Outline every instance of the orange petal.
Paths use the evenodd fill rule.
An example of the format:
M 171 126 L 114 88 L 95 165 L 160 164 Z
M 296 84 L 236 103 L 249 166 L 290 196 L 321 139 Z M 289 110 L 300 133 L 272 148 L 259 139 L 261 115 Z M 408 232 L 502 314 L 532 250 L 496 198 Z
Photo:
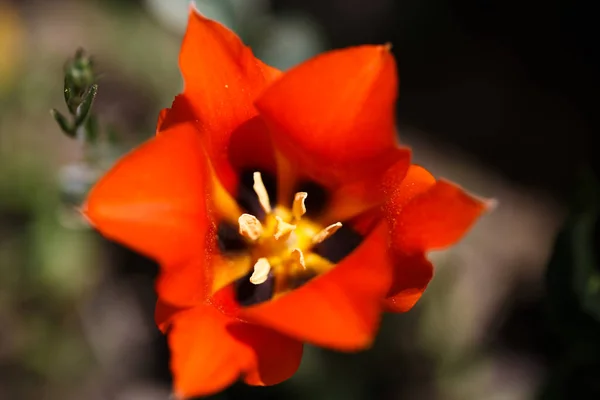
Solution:
M 160 331 L 164 334 L 166 334 L 171 325 L 172 320 L 175 314 L 183 310 L 182 308 L 174 306 L 164 301 L 159 298 L 156 303 L 154 316 L 155 322 Z
M 392 286 L 384 303 L 387 311 L 396 312 L 405 312 L 411 309 L 420 298 L 431 279 L 433 275 L 433 265 L 425 258 L 424 254 L 418 254 L 413 256 L 397 255 L 395 258 L 394 279 Z
M 181 264 L 203 253 L 209 227 L 209 216 L 206 209 L 206 199 L 208 187 L 208 174 L 200 138 L 193 126 L 185 124 L 170 130 L 168 135 L 157 136 L 122 158 L 93 188 L 82 210 L 93 226 L 106 236 L 157 260 L 162 264 L 172 266 Z
M 240 322 L 222 313 L 212 305 L 206 304 L 190 310 L 181 312 L 174 316 L 172 328 L 169 333 L 169 345 L 172 353 L 171 366 L 174 377 L 175 394 L 179 397 L 184 398 L 209 395 L 220 391 L 231 384 L 243 374 L 248 384 L 267 385 L 278 383 L 288 378 L 297 370 L 302 354 L 302 344 L 268 329 Z
M 381 205 L 385 200 L 387 193 L 385 189 L 385 170 L 392 170 L 396 179 L 401 179 L 407 172 L 410 165 L 411 151 L 407 148 L 396 148 L 387 153 L 390 158 L 386 160 L 382 159 L 378 162 L 379 168 L 372 167 L 372 174 L 358 181 L 344 182 L 332 191 L 331 198 L 326 214 L 321 219 L 320 221 L 324 226 L 337 221 L 345 221 L 370 209 Z M 384 177 L 383 182 L 377 177 Z
M 156 133 L 159 133 L 162 129 L 166 129 L 168 127 L 163 127 L 163 123 L 166 117 L 170 110 L 170 109 L 165 108 L 160 111 L 157 120 L 157 126 Z
M 162 265 L 162 270 L 157 279 L 155 287 L 158 295 L 161 300 L 175 307 L 190 307 L 202 303 L 211 292 L 211 286 L 214 275 L 214 269 L 219 267 L 213 263 L 209 251 L 205 250 L 207 254 L 199 254 L 191 261 L 177 265 Z M 199 248 L 204 249 L 203 245 L 198 245 Z
M 476 198 L 466 193 L 459 187 L 441 179 L 427 190 L 413 198 L 406 205 L 402 204 L 403 196 L 396 196 L 396 202 L 388 205 L 388 218 L 394 221 L 392 243 L 395 248 L 407 254 L 411 254 L 448 247 L 458 241 L 491 203 Z M 399 212 L 394 211 L 401 208 Z
M 321 346 L 346 351 L 353 351 L 368 347 L 371 343 L 379 325 L 382 298 L 388 293 L 392 279 L 392 267 L 387 252 L 388 227 L 383 223 L 376 228 L 355 251 L 330 271 L 312 280 L 303 286 L 275 300 L 239 310 L 242 317 L 269 327 L 297 339 Z
M 192 7 L 190 12 L 187 30 L 184 38 L 179 61 L 185 84 L 184 93 L 175 99 L 171 109 L 162 121 L 159 131 L 180 122 L 192 120 L 197 122 L 205 134 L 206 148 L 212 160 L 218 175 L 229 190 L 235 185 L 236 177 L 229 160 L 228 149 L 230 140 L 233 135 L 256 148 L 256 141 L 265 141 L 259 146 L 269 148 L 269 140 L 261 121 L 251 121 L 257 114 L 253 104 L 256 98 L 270 82 L 280 75 L 279 71 L 266 65 L 254 57 L 252 51 L 242 43 L 238 36 L 230 30 L 217 22 L 207 19 Z M 259 154 L 252 159 L 260 162 L 266 156 Z M 239 158 L 238 152 L 234 150 L 233 158 Z M 250 154 L 243 153 L 247 158 Z
M 277 148 L 282 152 L 309 177 L 325 184 L 353 180 L 372 175 L 372 168 L 378 168 L 380 160 L 388 160 L 396 145 L 394 107 L 397 94 L 397 79 L 395 61 L 387 46 L 361 46 L 326 53 L 312 59 L 291 70 L 269 87 L 257 101 L 256 106 L 269 127 Z
M 302 357 L 303 349 L 302 343 L 289 337 L 276 332 L 271 329 L 239 322 L 230 324 L 228 328 L 229 333 L 237 340 L 252 350 L 253 358 L 252 364 L 245 373 L 244 380 L 247 384 L 258 386 L 262 386 L 275 385 L 288 379 L 297 371 Z
M 171 369 L 173 374 L 175 395 L 181 398 L 210 395 L 218 392 L 235 382 L 243 371 L 251 365 L 251 355 L 247 348 L 243 346 L 228 333 L 226 327 L 231 319 L 210 305 L 203 305 L 177 314 L 174 318 L 168 337 L 168 341 L 171 352 Z
M 383 186 L 388 198 L 388 204 L 389 210 L 392 214 L 391 216 L 396 217 L 406 204 L 415 197 L 431 188 L 436 182 L 435 178 L 423 167 L 413 164 L 409 166 L 406 171 L 404 164 L 396 164 L 387 171 L 384 178 Z

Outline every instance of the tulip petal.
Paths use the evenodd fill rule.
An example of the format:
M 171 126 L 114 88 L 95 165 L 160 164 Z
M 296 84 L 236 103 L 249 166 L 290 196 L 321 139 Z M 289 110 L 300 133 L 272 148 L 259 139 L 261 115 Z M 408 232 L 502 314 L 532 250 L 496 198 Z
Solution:
M 159 131 L 183 121 L 196 121 L 205 134 L 206 148 L 219 177 L 227 189 L 231 190 L 237 182 L 231 162 L 248 163 L 248 157 L 253 161 L 262 162 L 274 158 L 268 148 L 270 140 L 261 121 L 255 118 L 257 114 L 253 102 L 269 83 L 279 76 L 280 72 L 256 59 L 250 49 L 244 45 L 236 34 L 218 22 L 207 19 L 192 7 L 190 11 L 188 26 L 183 42 L 179 62 L 185 84 L 184 92 L 176 98 L 171 108 L 159 122 Z M 229 145 L 233 135 L 238 143 L 233 150 L 233 154 L 229 154 Z M 240 152 L 238 148 L 246 148 L 248 152 Z
M 175 393 L 180 398 L 209 395 L 220 391 L 237 380 L 239 376 L 244 376 L 247 383 L 255 385 L 270 385 L 278 383 L 290 377 L 297 370 L 302 354 L 302 344 L 269 329 L 240 322 L 209 304 L 206 304 L 186 311 L 181 311 L 173 317 L 173 323 L 169 334 L 169 345 L 172 353 L 171 368 L 173 372 Z
M 435 184 L 436 180 L 425 168 L 414 164 L 410 165 L 406 171 L 403 164 L 396 164 L 387 171 L 384 178 L 383 186 L 388 198 L 388 203 L 385 208 L 390 212 L 389 217 L 396 218 L 407 203 L 415 197 L 428 190 Z
M 487 203 L 469 195 L 457 186 L 443 180 L 437 181 L 426 169 L 412 164 L 404 177 L 398 175 L 394 167 L 389 169 L 384 179 L 384 190 L 387 194 L 388 198 L 384 208 L 384 213 L 392 229 L 392 252 L 394 260 L 394 273 L 393 282 L 384 305 L 388 311 L 399 312 L 409 311 L 419 299 L 433 276 L 433 267 L 425 255 L 426 251 L 444 248 L 458 241 L 486 208 Z
M 228 328 L 229 333 L 240 342 L 252 349 L 253 357 L 253 361 L 251 367 L 245 372 L 244 381 L 248 384 L 256 386 L 265 386 L 274 385 L 289 379 L 298 369 L 302 357 L 303 349 L 303 343 L 268 328 L 239 322 L 230 324 Z
M 107 237 L 130 247 L 158 261 L 165 266 L 175 266 L 203 254 L 210 226 L 206 205 L 207 189 L 210 183 L 200 137 L 193 126 L 185 124 L 170 130 L 168 135 L 157 136 L 124 157 L 97 183 L 90 193 L 82 211 L 94 227 Z
M 156 280 L 155 288 L 159 298 L 174 307 L 190 307 L 202 303 L 211 292 L 210 288 L 216 268 L 211 256 L 211 251 L 206 250 L 205 254 L 197 254 L 194 259 L 185 263 L 174 265 L 161 264 L 162 270 Z
M 411 309 L 421 297 L 433 275 L 433 265 L 425 257 L 423 253 L 411 256 L 399 255 L 395 256 L 394 280 L 387 297 L 384 301 L 384 305 L 387 311 L 394 312 L 405 312 Z
M 363 179 L 357 181 L 345 182 L 332 190 L 330 202 L 326 213 L 318 220 L 321 224 L 326 225 L 340 221 L 345 221 L 353 218 L 373 208 L 377 208 L 384 202 L 387 195 L 385 177 L 392 170 L 396 180 L 400 180 L 406 175 L 410 165 L 411 151 L 407 148 L 396 148 L 392 151 L 388 152 L 389 159 L 379 161 L 379 170 L 376 169 L 372 170 L 373 175 L 370 175 Z M 383 182 L 381 177 L 384 177 Z
M 179 398 L 188 398 L 194 396 L 203 396 L 217 393 L 237 380 L 240 375 L 251 363 L 251 355 L 247 348 L 243 346 L 229 334 L 226 328 L 231 319 L 210 305 L 202 305 L 175 315 L 168 336 L 168 341 L 171 352 L 171 369 L 173 374 L 175 395 Z
M 387 46 L 361 46 L 342 50 L 332 51 L 316 57 L 292 69 L 271 85 L 257 101 L 256 106 L 269 127 L 275 144 L 298 168 L 300 172 L 323 184 L 335 185 L 373 175 L 373 170 L 381 169 L 381 162 L 390 162 L 396 149 L 394 106 L 397 95 L 397 79 L 395 61 Z
M 331 270 L 307 283 L 303 286 L 275 300 L 239 310 L 241 317 L 271 328 L 297 339 L 321 346 L 346 351 L 354 351 L 367 347 L 371 344 L 379 324 L 382 300 L 391 286 L 392 272 L 391 261 L 387 253 L 388 226 L 383 222 L 369 235 L 357 249 Z
M 395 203 L 388 207 L 388 218 L 394 221 L 392 231 L 392 243 L 394 248 L 406 254 L 413 254 L 426 251 L 446 248 L 459 240 L 483 212 L 490 206 L 491 202 L 476 198 L 466 193 L 459 187 L 447 181 L 439 180 L 427 190 L 413 198 L 405 205 L 401 204 L 403 197 L 398 195 Z M 394 216 L 394 207 L 403 208 Z
M 164 301 L 159 298 L 156 303 L 154 316 L 155 322 L 159 330 L 164 334 L 166 334 L 171 325 L 172 319 L 174 315 L 182 310 L 182 308 L 174 306 Z

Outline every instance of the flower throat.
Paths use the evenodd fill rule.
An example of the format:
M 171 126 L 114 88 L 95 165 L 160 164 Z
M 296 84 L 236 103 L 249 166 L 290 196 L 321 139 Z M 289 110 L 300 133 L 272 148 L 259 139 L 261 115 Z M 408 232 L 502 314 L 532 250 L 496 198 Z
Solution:
M 238 232 L 250 245 L 250 250 L 253 266 L 250 276 L 241 279 L 246 279 L 253 285 L 262 285 L 270 278 L 275 278 L 275 285 L 273 289 L 273 296 L 277 296 L 295 288 L 302 282 L 328 270 L 333 264 L 328 260 L 313 252 L 313 248 L 330 237 L 343 226 L 340 222 L 323 227 L 303 217 L 307 211 L 305 201 L 308 196 L 308 192 L 298 192 L 294 196 L 291 208 L 279 206 L 273 209 L 260 172 L 254 172 L 253 177 L 253 188 L 261 208 L 265 215 L 262 223 L 255 215 L 244 213 L 238 219 Z

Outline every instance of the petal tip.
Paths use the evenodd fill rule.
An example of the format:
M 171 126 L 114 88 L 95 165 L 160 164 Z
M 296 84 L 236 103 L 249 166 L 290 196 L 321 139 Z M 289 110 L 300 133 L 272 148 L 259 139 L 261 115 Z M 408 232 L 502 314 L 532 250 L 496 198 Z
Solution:
M 190 15 L 193 15 L 191 14 L 198 16 L 203 17 L 202 13 L 200 11 L 197 6 L 195 1 L 193 0 L 189 0 L 188 3 L 188 10 Z
M 492 212 L 496 210 L 496 209 L 499 205 L 499 201 L 495 198 L 483 198 L 479 200 L 483 201 L 485 213 L 486 212 Z
M 84 221 L 90 225 L 94 225 L 92 217 L 90 215 L 88 202 L 87 201 L 79 207 L 75 207 L 75 211 L 84 219 Z

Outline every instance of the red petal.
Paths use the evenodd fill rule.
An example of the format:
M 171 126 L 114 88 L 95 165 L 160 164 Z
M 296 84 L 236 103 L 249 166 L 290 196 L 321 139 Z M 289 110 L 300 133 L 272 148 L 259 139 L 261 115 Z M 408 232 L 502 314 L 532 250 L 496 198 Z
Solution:
M 206 208 L 206 195 L 209 185 L 206 163 L 199 135 L 191 125 L 180 125 L 165 135 L 157 136 L 122 158 L 93 188 L 82 211 L 94 226 L 104 235 L 155 259 L 166 265 L 178 265 L 203 254 L 210 221 Z
M 171 325 L 172 319 L 178 312 L 182 311 L 182 308 L 176 307 L 164 301 L 159 298 L 156 303 L 155 312 L 154 316 L 156 325 L 163 334 L 166 334 Z
M 406 174 L 410 164 L 411 151 L 406 148 L 396 148 L 389 152 L 388 151 L 389 159 L 380 159 L 378 162 L 378 167 L 373 166 L 371 170 L 372 174 L 361 180 L 350 182 L 344 182 L 340 186 L 333 190 L 327 213 L 319 220 L 324 226 L 339 221 L 345 221 L 368 210 L 381 205 L 385 200 L 387 193 L 385 186 L 385 180 L 377 179 L 384 176 L 385 170 L 392 171 L 396 179 L 401 179 Z
M 228 154 L 229 141 L 236 130 L 241 131 L 234 135 L 245 144 L 256 147 L 256 141 L 263 141 L 259 147 L 269 149 L 269 140 L 261 121 L 250 122 L 257 114 L 253 104 L 256 98 L 270 82 L 280 75 L 279 71 L 266 65 L 254 57 L 251 50 L 243 44 L 237 35 L 219 23 L 205 18 L 192 8 L 190 13 L 187 31 L 184 38 L 179 61 L 185 84 L 184 93 L 176 98 L 171 109 L 162 122 L 159 131 L 182 121 L 197 121 L 205 135 L 206 147 L 216 169 L 218 175 L 229 190 L 235 185 L 236 177 L 228 160 L 245 162 L 247 158 L 260 162 L 265 157 L 272 159 L 272 154 L 258 154 L 234 150 L 234 154 Z
M 168 336 L 168 340 L 171 351 L 171 369 L 173 374 L 175 394 L 179 397 L 184 398 L 209 395 L 220 391 L 237 380 L 240 375 L 251 363 L 251 356 L 248 350 L 244 347 L 228 333 L 226 326 L 231 320 L 210 305 L 203 305 L 177 314 L 173 319 L 173 324 Z
M 269 385 L 278 383 L 288 378 L 297 370 L 302 354 L 302 344 L 268 329 L 240 322 L 222 313 L 212 306 L 207 304 L 187 311 L 180 312 L 173 319 L 172 329 L 169 333 L 169 344 L 172 353 L 171 366 L 174 377 L 175 392 L 179 397 L 204 396 L 218 392 L 233 383 L 241 375 L 245 375 L 246 382 L 256 385 Z
M 303 349 L 302 343 L 289 337 L 276 332 L 271 329 L 239 322 L 228 325 L 228 331 L 233 337 L 252 350 L 253 356 L 253 361 L 251 366 L 246 372 L 244 379 L 247 384 L 258 386 L 265 386 L 277 384 L 288 379 L 297 371 L 302 357 Z
M 390 213 L 390 217 L 397 217 L 406 204 L 415 197 L 431 188 L 436 182 L 435 178 L 424 168 L 414 164 L 410 165 L 407 171 L 403 164 L 396 164 L 386 172 L 383 185 L 388 198 L 388 202 L 387 207 Z
M 425 257 L 425 251 L 449 246 L 459 239 L 486 208 L 486 203 L 467 194 L 456 186 L 442 180 L 438 182 L 428 171 L 418 165 L 411 165 L 404 178 L 398 175 L 393 167 L 386 174 L 384 186 L 389 198 L 384 208 L 386 217 L 392 228 L 392 242 L 394 262 L 394 280 L 384 305 L 388 311 L 401 312 L 409 311 L 419 299 L 433 275 L 433 266 Z
M 405 312 L 411 309 L 419 299 L 433 276 L 433 266 L 422 253 L 414 256 L 398 255 L 395 256 L 394 280 L 392 286 L 384 303 L 387 311 L 396 312 Z
M 380 318 L 381 300 L 386 294 L 391 284 L 392 272 L 387 250 L 388 229 L 386 224 L 380 224 L 355 251 L 330 271 L 312 280 L 300 288 L 273 301 L 240 310 L 241 316 L 274 329 L 297 339 L 321 346 L 348 351 L 369 347 L 377 330 Z
M 160 299 L 175 307 L 190 307 L 202 303 L 211 292 L 211 286 L 214 273 L 214 269 L 218 267 L 213 264 L 212 260 L 209 256 L 210 252 L 200 244 L 198 247 L 206 252 L 205 254 L 198 254 L 192 261 L 177 265 L 162 265 L 162 270 L 156 281 L 156 291 Z
M 386 310 L 396 312 L 404 312 L 412 308 L 421 296 L 433 274 L 433 267 L 422 252 L 411 256 L 404 254 L 402 250 L 396 249 L 392 252 L 394 259 L 394 276 L 392 286 L 388 294 L 388 298 L 384 303 Z M 402 165 L 396 165 L 388 170 L 384 179 L 384 190 L 388 196 L 388 202 L 384 208 L 386 216 L 392 228 L 401 222 L 400 216 L 405 206 L 414 198 L 425 192 L 435 185 L 436 179 L 422 167 L 412 164 L 405 173 Z
M 389 160 L 396 147 L 394 105 L 397 95 L 397 77 L 394 59 L 386 46 L 363 46 L 329 52 L 312 59 L 291 70 L 267 89 L 257 102 L 256 106 L 272 132 L 273 139 L 278 148 L 300 168 L 301 172 L 324 184 L 354 180 L 371 175 L 373 168 L 378 168 L 380 159 Z
M 491 203 L 476 198 L 466 193 L 459 187 L 446 181 L 440 180 L 428 190 L 415 197 L 403 207 L 401 203 L 402 196 L 398 196 L 395 203 L 388 207 L 388 218 L 394 220 L 392 241 L 395 248 L 407 254 L 414 254 L 429 250 L 441 249 L 450 246 L 459 240 Z M 394 210 L 401 207 L 401 211 L 395 217 Z

